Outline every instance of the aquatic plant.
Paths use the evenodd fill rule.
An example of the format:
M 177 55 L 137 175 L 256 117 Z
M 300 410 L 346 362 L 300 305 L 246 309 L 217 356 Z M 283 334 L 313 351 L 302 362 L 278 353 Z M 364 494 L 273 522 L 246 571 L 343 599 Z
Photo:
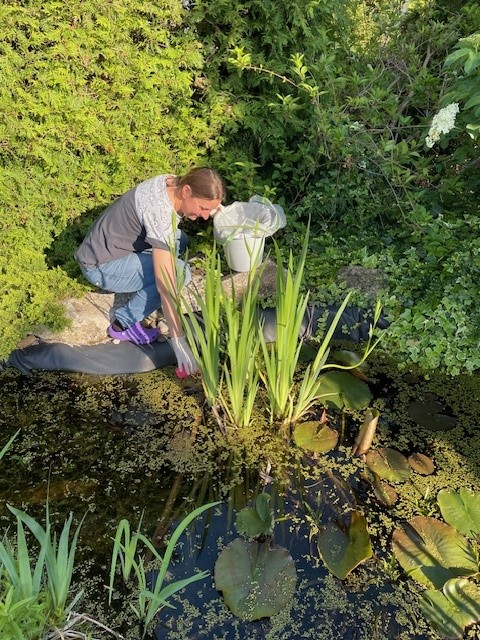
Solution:
M 291 251 L 285 270 L 279 246 L 274 242 L 277 266 L 276 279 L 275 340 L 271 344 L 264 335 L 258 310 L 259 304 L 258 293 L 262 268 L 249 274 L 246 290 L 240 301 L 234 294 L 227 296 L 223 291 L 219 257 L 214 246 L 205 264 L 205 288 L 203 296 L 194 293 L 194 299 L 202 315 L 202 323 L 184 296 L 183 302 L 187 310 L 184 329 L 200 370 L 205 397 L 222 430 L 226 433 L 227 426 L 244 427 L 250 425 L 261 380 L 266 391 L 271 423 L 278 423 L 288 437 L 292 425 L 304 418 L 316 403 L 321 402 L 356 408 L 367 406 L 372 396 L 364 382 L 341 371 L 320 375 L 326 367 L 361 372 L 361 366 L 379 341 L 374 339 L 374 330 L 380 317 L 380 305 L 376 305 L 373 322 L 363 354 L 342 364 L 338 362 L 327 363 L 329 348 L 334 332 L 350 298 L 350 293 L 345 297 L 314 356 L 312 363 L 308 364 L 299 383 L 297 379 L 301 353 L 305 342 L 300 334 L 310 294 L 301 292 L 309 238 L 307 230 L 299 259 L 295 262 Z M 178 301 L 178 312 L 182 304 Z
M 347 371 L 329 371 L 318 377 L 318 383 L 321 387 L 323 394 L 323 404 L 327 406 L 334 406 L 340 409 L 361 409 L 366 408 L 373 397 L 366 383 Z M 331 365 L 325 365 L 330 367 Z
M 324 453 L 329 451 L 335 447 L 338 441 L 339 436 L 337 431 L 333 430 L 321 421 L 308 421 L 297 425 L 294 430 L 293 435 L 293 440 L 298 447 L 307 451 L 318 453 Z
M 360 428 L 351 452 L 355 456 L 364 456 L 369 450 L 372 444 L 376 431 L 380 414 L 377 409 L 368 409 L 365 414 L 363 422 Z
M 329 521 L 319 532 L 317 542 L 319 551 L 326 566 L 336 577 L 342 580 L 361 563 L 373 555 L 370 537 L 367 528 L 365 516 L 355 509 L 350 515 L 348 523 L 345 525 L 333 520 Z
M 244 620 L 254 620 L 275 615 L 291 603 L 296 583 L 296 571 L 293 559 L 286 548 L 273 544 L 268 540 L 262 543 L 255 540 L 246 540 L 238 537 L 223 549 L 216 562 L 214 575 L 216 588 L 221 592 L 226 603 L 233 613 Z
M 272 534 L 275 520 L 273 510 L 270 505 L 271 498 L 269 494 L 263 492 L 256 496 L 255 507 L 246 507 L 239 511 L 236 520 L 236 528 L 238 532 L 250 538 L 256 538 L 260 536 L 267 536 Z
M 235 539 L 222 550 L 215 564 L 214 576 L 216 589 L 221 591 L 226 604 L 234 614 L 243 620 L 250 621 L 273 616 L 289 606 L 292 600 L 296 585 L 296 571 L 294 561 L 286 548 L 273 543 L 271 538 L 275 521 L 273 511 L 270 505 L 270 494 L 262 493 L 257 496 L 254 507 L 246 507 L 237 514 L 236 525 L 238 532 L 247 536 L 247 540 L 240 537 Z
M 250 273 L 245 293 L 239 301 L 233 289 L 231 296 L 225 294 L 222 284 L 220 259 L 215 244 L 205 263 L 205 285 L 203 295 L 192 293 L 202 316 L 201 321 L 188 302 L 184 300 L 188 319 L 184 319 L 183 326 L 190 345 L 199 366 L 202 384 L 206 399 L 222 431 L 226 433 L 227 426 L 240 427 L 250 424 L 254 405 L 258 389 L 258 369 L 256 359 L 260 344 L 258 337 L 257 307 L 260 279 L 257 273 Z
M 480 621 L 480 586 L 473 578 L 477 577 L 480 571 L 478 548 L 475 540 L 480 532 L 480 520 L 478 516 L 479 494 L 463 488 L 458 492 L 450 490 L 441 490 L 437 497 L 441 513 L 448 524 L 432 517 L 416 516 L 403 526 L 395 529 L 392 539 L 392 549 L 400 565 L 416 581 L 429 587 L 422 595 L 421 607 L 425 616 L 443 638 L 462 638 L 465 628 Z M 474 538 L 473 543 L 468 540 L 468 535 Z
M 379 448 L 374 450 L 370 450 L 366 455 L 366 463 L 371 471 L 381 478 L 393 482 L 405 482 L 410 476 L 412 470 L 405 456 L 394 449 L 390 448 Z
M 232 296 L 224 296 L 223 300 L 225 316 L 225 348 L 224 359 L 222 368 L 223 384 L 220 389 L 219 400 L 222 408 L 228 417 L 230 424 L 236 427 L 248 426 L 251 422 L 255 402 L 259 386 L 259 372 L 257 358 L 260 346 L 258 320 L 258 294 L 260 279 L 257 273 L 249 272 L 246 290 L 240 302 L 237 301 L 234 289 Z
M 71 591 L 77 542 L 83 520 L 79 523 L 70 541 L 70 532 L 73 519 L 72 513 L 66 521 L 58 539 L 52 528 L 47 504 L 45 529 L 34 519 L 24 512 L 8 505 L 9 510 L 16 516 L 17 524 L 16 544 L 12 544 L 6 535 L 0 543 L 0 574 L 1 578 L 0 601 L 0 637 L 22 640 L 27 639 L 48 638 L 49 640 L 75 638 L 80 639 L 88 637 L 75 628 L 79 625 L 97 626 L 119 638 L 120 636 L 107 627 L 91 617 L 72 611 L 84 595 L 81 590 L 72 596 Z M 28 548 L 24 526 L 28 529 L 38 541 L 39 547 L 30 558 L 32 551 Z
M 284 431 L 288 433 L 291 426 L 302 419 L 316 403 L 332 401 L 337 392 L 328 389 L 327 382 L 329 373 L 326 377 L 320 375 L 327 367 L 346 370 L 358 369 L 377 345 L 380 338 L 374 339 L 374 330 L 380 317 L 381 309 L 378 303 L 375 308 L 373 324 L 370 328 L 369 338 L 361 357 L 352 364 L 327 363 L 330 345 L 334 332 L 349 301 L 350 293 L 345 297 L 323 338 L 313 361 L 306 368 L 298 385 L 295 378 L 303 342 L 300 332 L 308 301 L 308 293 L 301 293 L 301 289 L 309 239 L 308 227 L 300 255 L 295 263 L 291 252 L 285 269 L 279 247 L 275 244 L 277 268 L 276 295 L 276 329 L 275 342 L 269 345 L 263 335 L 260 334 L 263 356 L 263 365 L 260 374 L 268 394 L 272 422 L 279 421 Z
M 10 448 L 16 438 L 20 432 L 19 428 L 11 437 L 0 451 L 0 460 L 3 458 Z
M 458 531 L 464 535 L 474 537 L 480 534 L 480 494 L 463 487 L 461 487 L 458 492 L 446 489 L 442 489 L 437 495 L 437 499 L 441 514 L 445 521 L 452 526 Z
M 117 565 L 120 564 L 123 581 L 127 584 L 133 572 L 137 582 L 136 597 L 136 604 L 130 603 L 130 607 L 142 625 L 142 639 L 146 636 L 151 624 L 155 619 L 160 609 L 166 606 L 172 606 L 168 600 L 177 592 L 193 582 L 206 578 L 209 573 L 204 571 L 183 579 L 165 584 L 166 575 L 176 546 L 179 539 L 188 526 L 200 515 L 205 511 L 220 503 L 216 502 L 198 507 L 182 519 L 173 532 L 162 556 L 149 540 L 140 531 L 141 521 L 136 532 L 132 536 L 129 522 L 125 519 L 121 520 L 117 527 L 112 554 L 109 588 L 109 603 L 112 599 Z M 139 547 L 140 542 L 150 552 L 159 568 L 151 569 L 146 560 L 146 554 Z
M 222 305 L 224 297 L 221 280 L 221 271 L 220 258 L 216 251 L 214 246 L 205 263 L 205 282 L 203 295 L 193 292 L 193 296 L 201 314 L 201 320 L 189 304 L 184 300 L 188 321 L 183 314 L 180 300 L 177 300 L 179 313 L 183 321 L 183 327 L 190 346 L 197 362 L 200 371 L 203 390 L 208 404 L 211 408 L 215 409 L 219 394 L 221 355 L 222 316 L 223 312 Z
M 442 590 L 428 590 L 423 593 L 421 604 L 422 612 L 442 638 L 463 638 L 465 628 L 480 621 L 480 587 L 472 581 L 464 578 L 452 578 L 444 584 Z

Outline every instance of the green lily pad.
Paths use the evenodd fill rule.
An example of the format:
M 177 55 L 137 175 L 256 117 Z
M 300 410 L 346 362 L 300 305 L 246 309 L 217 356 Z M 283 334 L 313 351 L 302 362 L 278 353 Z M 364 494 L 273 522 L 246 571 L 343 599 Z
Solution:
M 408 457 L 408 462 L 414 471 L 423 475 L 429 475 L 433 473 L 435 469 L 435 466 L 432 460 L 427 456 L 423 454 L 419 453 L 413 453 Z
M 372 556 L 372 550 L 370 536 L 367 529 L 365 517 L 359 511 L 351 512 L 351 519 L 348 527 L 340 528 L 335 522 L 330 521 L 318 536 L 318 549 L 327 568 L 338 578 L 342 580 L 361 563 Z
M 478 570 L 475 553 L 465 537 L 449 525 L 430 517 L 417 516 L 400 528 L 395 529 L 392 539 L 392 547 L 395 555 L 402 568 L 416 581 L 429 587 L 442 588 L 445 583 L 452 578 L 474 575 Z
M 290 605 L 296 586 L 296 571 L 294 562 L 287 549 L 277 545 L 272 545 L 268 542 L 261 543 L 237 538 L 222 550 L 215 565 L 214 576 L 216 589 L 222 592 L 225 602 L 232 612 L 241 619 L 251 621 L 275 615 Z
M 459 492 L 452 490 L 443 489 L 438 493 L 437 500 L 442 516 L 446 522 L 452 526 L 458 531 L 464 535 L 474 537 L 480 533 L 480 493 L 476 493 L 465 488 L 460 488 Z
M 340 580 L 344 580 L 352 570 L 365 560 L 372 557 L 372 548 L 365 518 L 359 511 L 352 511 L 349 525 L 345 528 L 341 528 L 333 521 L 328 522 L 326 526 L 318 535 L 318 549 L 329 571 Z
M 297 446 L 305 450 L 320 453 L 324 453 L 329 451 L 335 447 L 338 441 L 338 432 L 317 421 L 311 421 L 299 424 L 295 429 L 293 434 L 293 438 Z
M 273 511 L 270 506 L 270 494 L 262 493 L 257 496 L 255 508 L 246 507 L 239 512 L 236 519 L 236 527 L 237 531 L 251 538 L 255 538 L 262 535 L 271 535 L 274 522 Z
M 365 461 L 368 467 L 382 479 L 392 482 L 403 482 L 407 480 L 411 474 L 411 469 L 405 456 L 396 450 L 389 448 L 381 448 L 374 450 L 370 450 L 366 455 Z
M 351 409 L 359 409 L 366 408 L 369 404 L 372 398 L 371 393 L 367 385 L 362 381 L 347 372 L 341 371 L 331 371 L 320 376 L 322 381 L 321 391 L 322 395 L 322 402 L 327 406 L 335 406 L 340 409 L 346 408 Z
M 480 621 L 480 588 L 478 584 L 464 578 L 455 578 L 447 581 L 444 586 L 442 591 L 434 590 L 427 590 L 422 594 L 421 609 L 426 618 L 443 638 L 462 638 L 466 627 Z

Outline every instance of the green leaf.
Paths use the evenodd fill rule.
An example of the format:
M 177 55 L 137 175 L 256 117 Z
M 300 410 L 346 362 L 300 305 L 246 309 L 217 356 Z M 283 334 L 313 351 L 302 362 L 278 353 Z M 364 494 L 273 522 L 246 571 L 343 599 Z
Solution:
M 395 529 L 392 539 L 392 547 L 395 555 L 402 568 L 416 581 L 429 587 L 440 588 L 449 580 L 456 577 L 474 575 L 478 570 L 478 565 L 474 551 L 464 536 L 448 525 L 431 517 L 417 516 L 401 527 Z
M 438 503 L 442 516 L 447 523 L 464 535 L 473 537 L 480 534 L 480 493 L 476 493 L 466 488 L 460 488 L 458 494 L 455 490 L 442 489 L 437 496 Z
M 16 433 L 12 435 L 10 439 L 8 441 L 4 446 L 0 452 L 0 460 L 2 459 L 10 448 L 13 442 L 18 435 L 20 431 L 20 429 L 18 429 Z
M 458 50 L 453 52 L 447 57 L 445 61 L 444 66 L 447 67 L 451 65 L 462 58 L 468 56 L 470 51 L 464 48 L 462 48 Z
M 465 103 L 464 108 L 465 110 L 470 109 L 470 108 L 479 104 L 480 104 L 480 95 L 477 95 L 472 97 Z
M 334 405 L 340 409 L 346 408 L 353 409 L 361 409 L 367 407 L 371 400 L 371 392 L 366 384 L 349 373 L 341 371 L 331 371 L 321 376 L 322 384 L 321 389 L 323 402 L 328 406 Z
M 238 532 L 243 534 L 250 538 L 255 538 L 262 535 L 268 535 L 272 533 L 274 520 L 273 516 L 273 512 L 270 506 L 270 495 L 263 493 L 257 496 L 255 508 L 246 507 L 239 512 L 236 519 L 236 528 Z
M 298 425 L 293 434 L 293 438 L 297 446 L 305 450 L 319 453 L 323 453 L 329 451 L 335 447 L 338 441 L 338 432 L 317 421 L 310 421 Z
M 445 583 L 442 591 L 428 590 L 422 594 L 421 606 L 422 612 L 442 638 L 462 638 L 466 627 L 480 621 L 480 586 L 464 578 L 452 578 Z
M 288 606 L 294 594 L 296 583 L 296 570 L 293 560 L 285 547 L 274 545 L 270 546 L 270 542 L 260 543 L 237 538 L 222 550 L 216 562 L 214 576 L 216 589 L 222 592 L 225 602 L 234 614 L 244 620 L 256 620 L 261 618 L 274 616 Z
M 271 497 L 268 493 L 262 492 L 257 496 L 255 506 L 256 510 L 262 521 L 267 524 L 271 525 L 273 521 L 273 511 L 270 506 Z
M 374 450 L 370 450 L 366 455 L 366 463 L 370 470 L 381 478 L 393 482 L 403 482 L 407 480 L 411 474 L 411 468 L 405 456 L 396 450 L 389 448 L 381 448 Z
M 338 578 L 342 580 L 362 562 L 372 556 L 372 550 L 370 536 L 367 529 L 365 517 L 359 511 L 352 511 L 350 525 L 344 529 L 340 528 L 335 522 L 330 521 L 320 533 L 318 539 L 318 549 L 328 569 Z
M 467 75 L 470 75 L 474 70 L 480 66 L 480 55 L 473 53 L 475 52 L 470 52 L 464 66 L 464 70 Z

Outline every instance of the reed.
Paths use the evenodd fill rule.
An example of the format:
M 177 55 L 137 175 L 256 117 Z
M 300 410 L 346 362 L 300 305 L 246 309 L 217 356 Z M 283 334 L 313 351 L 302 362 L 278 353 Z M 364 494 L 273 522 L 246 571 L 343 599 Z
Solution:
M 217 404 L 220 376 L 221 339 L 222 331 L 222 304 L 224 295 L 222 287 L 220 259 L 214 247 L 206 261 L 205 284 L 203 296 L 197 293 L 192 293 L 201 315 L 201 321 L 186 301 L 184 301 L 187 315 L 187 320 L 183 314 L 180 301 L 178 309 L 180 315 L 183 319 L 183 327 L 190 347 L 199 367 L 205 397 L 209 406 L 214 408 Z
M 109 587 L 109 603 L 112 598 L 117 567 L 120 563 L 122 577 L 125 583 L 129 581 L 133 574 L 136 580 L 136 604 L 130 603 L 130 607 L 137 617 L 142 626 L 142 638 L 146 637 L 150 626 L 163 606 L 173 606 L 168 602 L 172 595 L 194 582 L 203 579 L 208 576 L 208 572 L 200 572 L 192 576 L 176 581 L 171 581 L 165 584 L 166 575 L 176 546 L 179 539 L 188 526 L 200 515 L 205 511 L 220 503 L 216 502 L 207 504 L 197 508 L 182 519 L 173 532 L 162 556 L 149 540 L 140 532 L 140 523 L 136 533 L 131 534 L 130 526 L 127 520 L 122 520 L 117 527 L 112 554 Z M 146 562 L 142 545 L 152 554 L 153 563 L 160 567 L 156 570 L 152 569 Z
M 263 356 L 263 366 L 260 370 L 260 376 L 265 386 L 268 396 L 272 423 L 278 420 L 283 421 L 293 412 L 295 374 L 297 369 L 302 342 L 299 338 L 300 331 L 306 310 L 309 294 L 301 292 L 301 287 L 308 245 L 309 234 L 308 229 L 297 265 L 295 266 L 291 250 L 286 270 L 278 247 L 275 243 L 275 250 L 277 266 L 276 289 L 276 331 L 275 342 L 271 344 L 267 343 L 261 331 L 259 335 Z
M 219 399 L 221 406 L 227 415 L 230 423 L 237 427 L 248 426 L 251 422 L 253 410 L 259 387 L 258 355 L 260 348 L 260 344 L 258 321 L 258 293 L 260 278 L 256 272 L 250 272 L 246 290 L 239 304 L 233 291 L 230 297 L 224 297 L 225 321 L 225 350 L 223 366 L 223 383 L 221 387 Z

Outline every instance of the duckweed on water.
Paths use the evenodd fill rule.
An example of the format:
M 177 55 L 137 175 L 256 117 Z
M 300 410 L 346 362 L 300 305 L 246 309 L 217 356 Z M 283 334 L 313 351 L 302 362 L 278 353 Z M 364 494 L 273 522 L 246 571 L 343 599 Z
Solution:
M 439 516 L 435 498 L 441 488 L 480 490 L 480 392 L 479 376 L 450 379 L 438 376 L 428 379 L 417 373 L 397 373 L 388 361 L 375 353 L 371 360 L 373 403 L 381 415 L 372 448 L 393 448 L 407 457 L 416 452 L 430 456 L 436 467 L 431 476 L 413 472 L 407 481 L 394 485 L 400 499 L 389 510 L 378 503 L 369 484 L 362 479 L 363 460 L 351 457 L 350 450 L 363 418 L 363 411 L 346 411 L 343 441 L 331 453 L 309 456 L 284 441 L 262 416 L 256 416 L 253 427 L 221 434 L 204 406 L 200 385 L 195 380 L 179 383 L 168 370 L 129 376 L 88 376 L 84 374 L 37 373 L 28 378 L 10 370 L 1 374 L 0 403 L 0 430 L 4 441 L 20 427 L 21 433 L 2 465 L 0 497 L 41 520 L 48 492 L 52 521 L 62 522 L 71 510 L 78 521 L 87 512 L 79 544 L 80 569 L 76 578 L 86 590 L 87 612 L 123 631 L 129 640 L 137 640 L 128 609 L 120 607 L 112 613 L 105 608 L 103 595 L 113 532 L 120 518 L 128 518 L 134 527 L 144 511 L 144 530 L 153 534 L 167 505 L 166 522 L 185 505 L 235 494 L 237 509 L 252 500 L 259 483 L 258 470 L 269 470 L 284 501 L 278 499 L 276 518 L 287 518 L 280 527 L 284 543 L 295 558 L 300 578 L 292 605 L 275 618 L 256 623 L 247 630 L 228 611 L 210 585 L 177 598 L 178 612 L 163 611 L 165 640 L 188 639 L 195 629 L 198 638 L 216 639 L 225 638 L 292 640 L 296 638 L 437 639 L 419 611 L 418 596 L 422 588 L 409 581 L 391 558 L 390 536 L 397 523 L 421 514 Z M 374 555 L 340 582 L 327 572 L 316 551 L 314 535 L 305 523 L 301 493 L 323 479 L 328 472 L 346 480 L 368 524 Z M 449 431 L 430 431 L 414 422 L 407 407 L 430 393 L 456 421 Z M 210 544 L 211 565 L 229 539 L 225 530 Z M 328 413 L 328 426 L 341 432 L 342 412 L 332 408 Z M 4 506 L 0 515 L 4 526 L 9 522 Z M 475 629 L 469 629 L 464 637 L 475 638 Z

